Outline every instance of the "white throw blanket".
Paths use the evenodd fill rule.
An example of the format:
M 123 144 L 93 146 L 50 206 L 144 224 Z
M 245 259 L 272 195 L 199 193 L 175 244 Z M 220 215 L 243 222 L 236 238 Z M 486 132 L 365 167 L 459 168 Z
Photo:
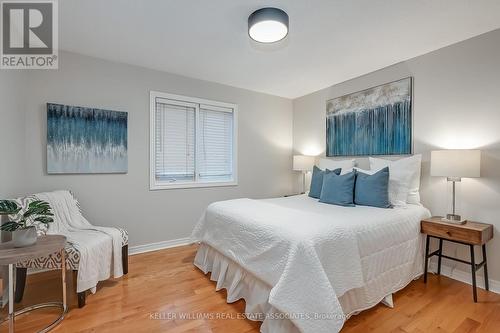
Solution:
M 268 302 L 280 311 L 288 315 L 302 333 L 329 333 L 339 331 L 344 323 L 343 311 L 337 298 L 352 288 L 362 287 L 364 283 L 358 244 L 355 234 L 345 226 L 345 221 L 337 220 L 327 215 L 317 214 L 296 209 L 283 207 L 266 202 L 247 199 L 238 199 L 211 204 L 194 230 L 192 236 L 193 241 L 200 241 L 213 247 L 257 277 L 273 287 Z
M 108 227 L 98 227 L 90 224 L 81 213 L 76 200 L 69 191 L 56 191 L 54 192 L 41 193 L 34 195 L 40 200 L 48 202 L 51 207 L 54 214 L 54 222 L 49 224 L 47 234 L 59 234 L 67 237 L 67 241 L 73 245 L 80 253 L 80 257 L 77 281 L 77 292 L 81 292 L 89 289 L 95 293 L 97 283 L 112 277 L 117 278 L 123 275 L 122 256 L 122 239 L 119 229 Z

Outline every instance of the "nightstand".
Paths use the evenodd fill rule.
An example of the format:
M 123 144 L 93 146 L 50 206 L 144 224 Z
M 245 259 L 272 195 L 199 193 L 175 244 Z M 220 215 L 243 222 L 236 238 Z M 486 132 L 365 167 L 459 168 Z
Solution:
M 493 238 L 493 226 L 490 224 L 468 221 L 462 225 L 452 224 L 442 221 L 442 217 L 432 217 L 421 221 L 421 232 L 426 234 L 426 243 L 424 279 L 424 283 L 427 283 L 428 259 L 434 256 L 438 256 L 438 269 L 437 274 L 439 275 L 441 271 L 441 264 L 442 258 L 444 258 L 467 264 L 471 266 L 473 297 L 475 303 L 477 300 L 476 271 L 484 267 L 485 290 L 489 290 L 487 266 L 486 243 Z M 443 241 L 448 241 L 464 245 L 469 246 L 470 250 L 471 262 L 448 256 L 442 254 Z M 475 263 L 474 250 L 474 245 L 482 246 L 482 251 L 483 261 L 478 264 Z M 439 240 L 439 249 L 429 254 L 429 246 L 430 238 L 435 238 Z

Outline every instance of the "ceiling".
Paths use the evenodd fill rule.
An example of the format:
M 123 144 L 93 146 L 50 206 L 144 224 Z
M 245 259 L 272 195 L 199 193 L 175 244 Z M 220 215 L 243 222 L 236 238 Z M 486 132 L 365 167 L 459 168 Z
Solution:
M 335 84 L 481 34 L 500 28 L 500 1 L 494 0 L 253 0 L 59 0 L 60 48 L 72 52 L 145 67 L 289 98 L 295 98 Z M 273 45 L 262 45 L 251 40 L 247 34 L 247 17 L 255 10 L 267 6 L 283 8 L 290 16 L 290 33 L 286 39 Z

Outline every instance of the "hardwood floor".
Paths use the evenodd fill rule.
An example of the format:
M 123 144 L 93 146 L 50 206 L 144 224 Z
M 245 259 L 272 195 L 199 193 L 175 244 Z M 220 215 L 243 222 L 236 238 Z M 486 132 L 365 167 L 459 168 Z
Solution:
M 69 292 L 70 312 L 62 323 L 53 332 L 212 332 L 239 332 L 244 333 L 259 332 L 259 323 L 237 318 L 244 309 L 244 301 L 227 304 L 225 291 L 215 292 L 215 284 L 192 265 L 196 246 L 187 246 L 132 256 L 130 256 L 129 274 L 121 279 L 101 283 L 97 294 L 88 296 L 86 306 L 79 310 L 74 292 Z M 500 295 L 479 290 L 479 303 L 473 304 L 470 286 L 444 277 L 430 276 L 428 284 L 424 285 L 422 280 L 415 281 L 394 296 L 395 309 L 379 305 L 348 320 L 342 332 L 352 333 L 371 332 L 403 332 L 410 333 L 433 332 L 500 332 Z M 55 271 L 29 276 L 22 306 L 59 299 L 61 294 L 59 273 Z M 45 309 L 18 318 L 16 322 L 16 332 L 33 332 L 52 321 L 58 312 Z M 221 312 L 225 318 L 168 319 L 168 313 L 206 314 L 214 316 Z M 5 323 L 0 326 L 0 332 L 7 332 Z M 68 274 L 69 290 L 72 286 L 71 274 Z M 2 318 L 6 315 L 5 307 L 2 311 Z

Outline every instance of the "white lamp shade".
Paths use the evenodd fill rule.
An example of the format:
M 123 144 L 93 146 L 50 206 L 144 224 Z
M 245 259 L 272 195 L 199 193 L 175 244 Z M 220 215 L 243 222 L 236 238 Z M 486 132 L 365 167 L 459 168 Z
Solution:
M 315 156 L 295 155 L 293 157 L 293 170 L 298 171 L 311 171 L 313 168 L 315 160 Z
M 481 150 L 440 150 L 431 152 L 431 170 L 430 172 L 431 176 L 436 176 L 464 178 L 471 178 L 480 177 L 480 170 Z

